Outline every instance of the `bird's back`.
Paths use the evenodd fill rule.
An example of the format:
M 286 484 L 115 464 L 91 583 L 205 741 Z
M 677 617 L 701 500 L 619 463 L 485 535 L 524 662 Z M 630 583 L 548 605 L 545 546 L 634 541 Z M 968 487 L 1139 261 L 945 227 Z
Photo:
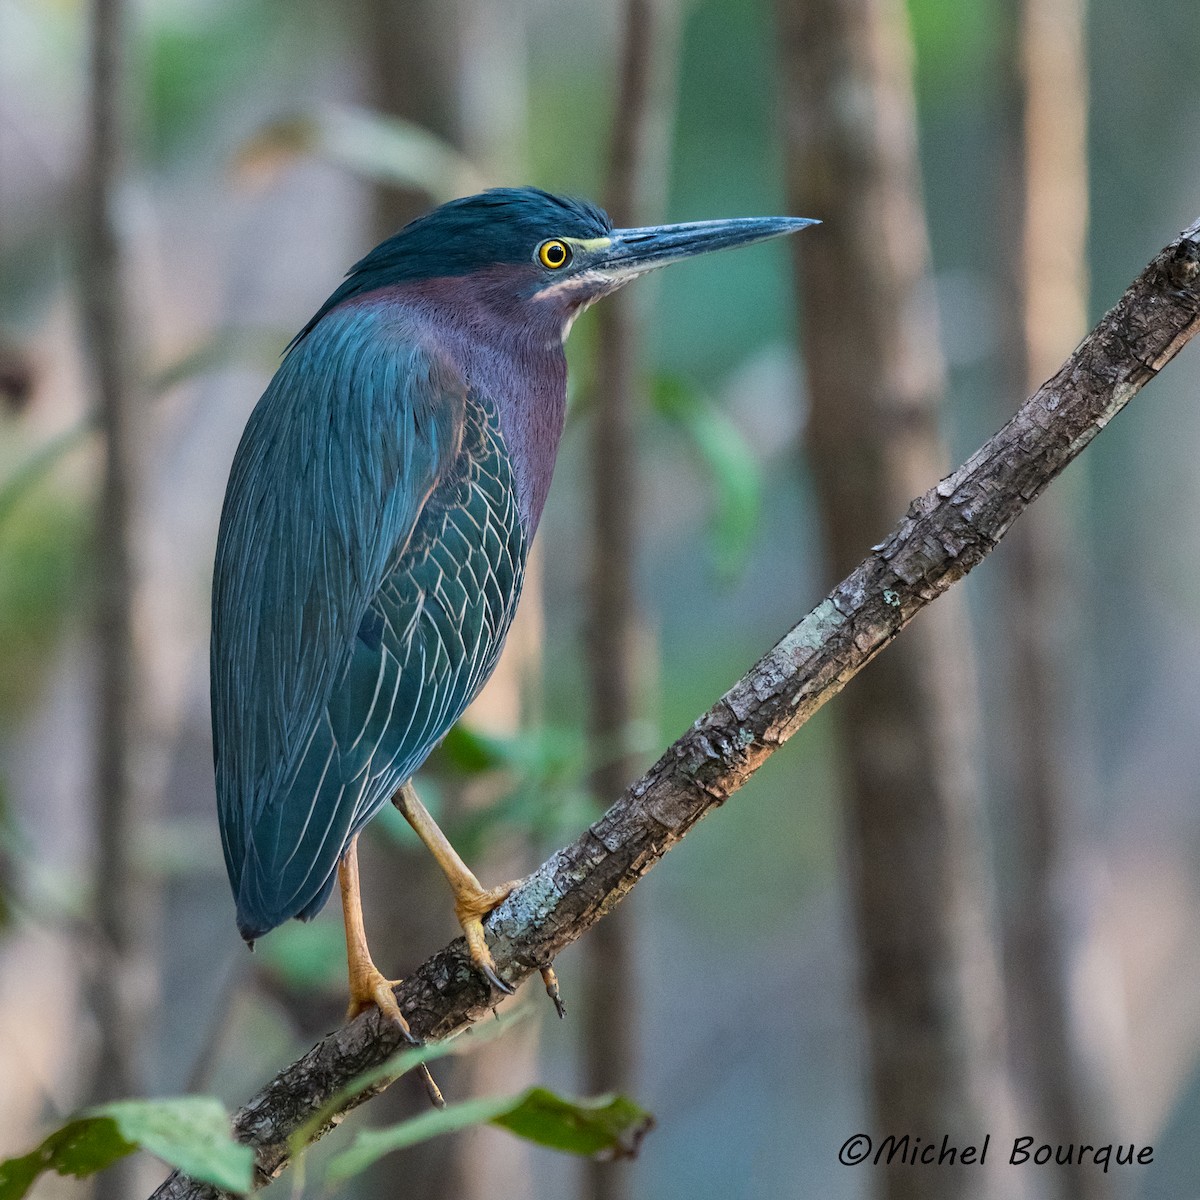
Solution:
M 513 466 L 494 399 L 468 382 L 402 313 L 350 311 L 330 314 L 291 354 L 255 411 L 235 460 L 221 525 L 214 590 L 213 651 L 214 736 L 222 835 L 242 933 L 251 940 L 291 917 L 310 918 L 323 906 L 335 881 L 337 863 L 350 839 L 422 763 L 485 682 L 498 658 L 519 597 L 528 540 L 519 509 Z

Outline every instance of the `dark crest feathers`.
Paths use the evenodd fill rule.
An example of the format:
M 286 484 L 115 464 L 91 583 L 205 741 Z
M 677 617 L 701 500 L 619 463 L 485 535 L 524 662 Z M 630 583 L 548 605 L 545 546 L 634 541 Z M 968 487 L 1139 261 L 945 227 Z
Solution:
M 372 250 L 351 268 L 346 278 L 287 348 L 296 346 L 330 310 L 349 298 L 384 287 L 415 280 L 463 275 L 493 264 L 530 262 L 537 243 L 554 236 L 590 238 L 607 236 L 613 225 L 604 211 L 585 200 L 554 195 L 536 188 L 498 188 L 448 202 L 419 217 Z

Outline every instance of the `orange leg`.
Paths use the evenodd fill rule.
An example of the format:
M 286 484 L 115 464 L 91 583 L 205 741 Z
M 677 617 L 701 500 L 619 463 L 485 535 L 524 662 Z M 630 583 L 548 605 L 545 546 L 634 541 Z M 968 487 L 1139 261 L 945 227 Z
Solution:
M 513 881 L 492 889 L 484 889 L 474 874 L 470 871 L 420 800 L 410 782 L 402 786 L 393 798 L 393 802 L 432 854 L 445 875 L 454 894 L 455 912 L 465 936 L 472 961 L 493 987 L 509 995 L 514 990 L 497 975 L 493 958 L 484 938 L 482 919 L 505 899 L 520 881 Z
M 367 943 L 361 903 L 356 834 L 338 866 L 346 939 L 350 996 L 347 1020 L 352 1019 L 371 1005 L 375 1005 L 383 1015 L 397 1023 L 410 1043 L 418 1047 L 421 1041 L 414 1036 L 400 1010 L 393 991 L 396 982 L 387 980 L 373 963 Z M 431 1100 L 437 1107 L 444 1107 L 444 1100 L 426 1065 L 421 1063 L 419 1070 Z
M 351 842 L 338 868 L 345 927 L 350 993 L 350 1004 L 346 1019 L 351 1019 L 374 1003 L 384 1015 L 400 1025 L 409 1041 L 417 1043 L 399 1009 L 393 990 L 396 981 L 387 980 L 373 963 L 367 943 L 361 903 L 356 836 Z

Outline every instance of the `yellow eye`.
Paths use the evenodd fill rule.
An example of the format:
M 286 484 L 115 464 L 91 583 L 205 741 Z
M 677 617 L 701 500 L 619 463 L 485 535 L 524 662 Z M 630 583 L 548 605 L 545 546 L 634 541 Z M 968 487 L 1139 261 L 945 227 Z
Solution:
M 548 269 L 556 270 L 565 266 L 571 261 L 571 252 L 569 248 L 563 241 L 556 239 L 551 239 L 544 242 L 538 247 L 537 256 L 540 263 Z

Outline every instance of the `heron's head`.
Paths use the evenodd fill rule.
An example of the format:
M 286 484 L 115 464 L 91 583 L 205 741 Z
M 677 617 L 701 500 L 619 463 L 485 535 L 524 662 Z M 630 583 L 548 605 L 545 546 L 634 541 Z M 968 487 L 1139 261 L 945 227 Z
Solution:
M 604 211 L 585 201 L 557 196 L 534 188 L 499 188 L 446 203 L 411 222 L 357 263 L 308 328 L 337 303 L 384 288 L 433 282 L 450 297 L 471 292 L 484 297 L 510 321 L 526 321 L 565 337 L 575 317 L 590 304 L 650 270 L 715 250 L 736 247 L 797 231 L 817 222 L 803 217 L 751 217 L 615 230 Z

